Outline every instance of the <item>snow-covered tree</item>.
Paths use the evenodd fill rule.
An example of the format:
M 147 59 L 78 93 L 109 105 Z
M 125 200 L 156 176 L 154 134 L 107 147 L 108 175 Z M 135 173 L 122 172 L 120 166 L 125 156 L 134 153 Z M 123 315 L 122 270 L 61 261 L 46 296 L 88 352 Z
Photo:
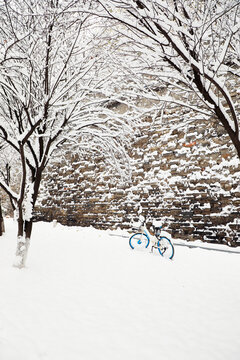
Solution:
M 220 122 L 230 137 L 240 159 L 239 116 L 239 85 L 240 75 L 239 71 L 240 59 L 240 5 L 239 0 L 132 0 L 125 1 L 111 0 L 95 0 L 98 7 L 97 13 L 102 17 L 111 19 L 116 23 L 121 24 L 121 34 L 132 41 L 138 49 L 139 57 L 143 59 L 144 66 L 136 71 L 136 79 L 140 73 L 144 74 L 144 80 L 145 87 L 141 89 L 140 94 L 150 99 L 166 103 L 174 101 L 183 106 L 190 106 L 194 111 L 201 112 L 202 118 L 207 120 L 215 118 Z M 157 89 L 163 85 L 169 90 L 164 96 L 160 96 Z
M 97 19 L 89 15 L 89 1 L 28 0 L 5 0 L 0 3 L 0 120 L 0 141 L 13 151 L 20 164 L 21 181 L 17 188 L 13 188 L 11 183 L 4 176 L 0 176 L 0 186 L 8 194 L 16 209 L 16 217 L 18 221 L 18 238 L 15 265 L 20 268 L 25 266 L 26 258 L 32 230 L 33 218 L 33 211 L 38 195 L 43 173 L 54 151 L 60 148 L 67 141 L 69 145 L 72 140 L 90 148 L 94 138 L 94 145 L 101 148 L 114 156 L 120 153 L 131 131 L 128 122 L 133 112 L 132 106 L 125 107 L 123 112 L 112 112 L 111 101 L 125 102 L 118 92 L 113 97 L 114 83 L 118 81 L 117 69 L 107 65 L 109 61 L 107 50 L 109 39 L 104 35 L 105 31 L 98 23 Z

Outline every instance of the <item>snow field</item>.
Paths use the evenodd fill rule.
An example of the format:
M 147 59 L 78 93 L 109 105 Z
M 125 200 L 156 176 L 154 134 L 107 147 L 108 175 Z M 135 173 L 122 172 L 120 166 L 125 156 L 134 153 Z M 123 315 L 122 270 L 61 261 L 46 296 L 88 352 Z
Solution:
M 126 237 L 116 237 L 116 232 L 102 231 L 91 228 L 71 228 L 45 223 L 34 224 L 33 232 L 26 269 L 19 270 L 11 266 L 16 246 L 16 224 L 10 219 L 6 219 L 6 234 L 0 240 L 0 360 L 76 360 L 80 359 L 89 360 L 146 360 L 150 359 L 177 360 L 218 360 L 223 359 L 238 360 L 240 348 L 239 330 L 240 296 L 239 276 L 240 270 L 240 254 L 210 251 L 199 248 L 193 249 L 183 246 L 176 246 L 174 261 L 164 260 L 157 252 L 150 254 L 148 250 L 143 252 L 131 250 Z M 127 233 L 118 231 L 121 236 Z

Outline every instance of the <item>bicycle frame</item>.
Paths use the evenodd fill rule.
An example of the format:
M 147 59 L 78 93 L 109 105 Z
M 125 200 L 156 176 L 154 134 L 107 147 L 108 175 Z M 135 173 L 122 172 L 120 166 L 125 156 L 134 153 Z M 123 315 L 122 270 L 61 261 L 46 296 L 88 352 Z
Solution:
M 145 234 L 152 245 L 152 248 L 157 246 L 158 240 L 158 239 L 154 233 L 154 235 L 150 234 L 150 233 L 147 228 L 145 223 L 143 224 L 142 224 L 139 230 L 139 232 Z M 163 228 L 161 227 L 163 226 L 159 227 L 159 229 Z M 136 230 L 138 230 L 137 228 Z M 159 234 L 160 236 L 160 233 Z

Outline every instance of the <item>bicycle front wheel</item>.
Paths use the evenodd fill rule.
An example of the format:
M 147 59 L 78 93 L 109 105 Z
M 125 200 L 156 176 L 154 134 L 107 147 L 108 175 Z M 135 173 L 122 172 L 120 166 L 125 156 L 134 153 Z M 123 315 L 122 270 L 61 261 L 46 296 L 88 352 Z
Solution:
M 170 240 L 166 237 L 160 237 L 160 239 L 158 241 L 158 250 L 161 255 L 162 256 L 169 259 L 172 259 L 174 255 L 174 248 Z
M 149 245 L 150 240 L 149 239 L 146 234 L 142 233 L 137 233 L 133 235 L 132 235 L 129 240 L 129 244 L 132 249 L 140 249 L 147 248 Z

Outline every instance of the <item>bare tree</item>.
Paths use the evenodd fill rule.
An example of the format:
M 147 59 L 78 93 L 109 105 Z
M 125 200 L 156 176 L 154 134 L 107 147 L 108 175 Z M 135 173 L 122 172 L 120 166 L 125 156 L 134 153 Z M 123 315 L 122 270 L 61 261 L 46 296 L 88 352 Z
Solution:
M 0 140 L 11 148 L 19 159 L 20 166 L 21 180 L 19 187 L 15 190 L 5 178 L 0 176 L 0 186 L 9 196 L 16 209 L 18 224 L 18 238 L 15 265 L 20 268 L 25 266 L 26 258 L 32 232 L 33 216 L 33 211 L 38 195 L 43 173 L 54 151 L 65 143 L 74 140 L 90 147 L 93 139 L 97 140 L 97 146 L 109 152 L 114 156 L 122 150 L 131 130 L 127 123 L 132 110 L 129 106 L 124 113 L 114 113 L 109 105 L 111 98 L 111 87 L 107 86 L 111 75 L 112 83 L 114 78 L 115 69 L 106 66 L 108 59 L 104 47 L 108 42 L 102 37 L 101 43 L 99 37 L 104 31 L 88 13 L 82 12 L 79 16 L 79 9 L 89 9 L 86 1 L 59 1 L 48 0 L 44 2 L 40 0 L 30 1 L 5 0 L 1 4 L 0 11 L 1 25 L 0 30 L 2 42 L 0 53 Z
M 240 75 L 239 71 L 240 59 L 240 5 L 239 0 L 139 0 L 124 1 L 110 0 L 95 0 L 99 6 L 97 11 L 100 16 L 109 18 L 121 25 L 121 34 L 134 41 L 145 64 L 145 69 L 138 70 L 138 74 L 144 71 L 145 78 L 158 79 L 160 84 L 165 84 L 169 90 L 167 95 L 157 99 L 167 102 L 176 102 L 183 106 L 190 106 L 195 111 L 201 112 L 205 119 L 216 118 L 222 125 L 230 137 L 240 159 L 239 118 L 239 81 Z M 150 98 L 156 98 L 156 92 L 153 87 L 149 86 L 141 94 Z M 179 97 L 175 97 L 177 91 Z

